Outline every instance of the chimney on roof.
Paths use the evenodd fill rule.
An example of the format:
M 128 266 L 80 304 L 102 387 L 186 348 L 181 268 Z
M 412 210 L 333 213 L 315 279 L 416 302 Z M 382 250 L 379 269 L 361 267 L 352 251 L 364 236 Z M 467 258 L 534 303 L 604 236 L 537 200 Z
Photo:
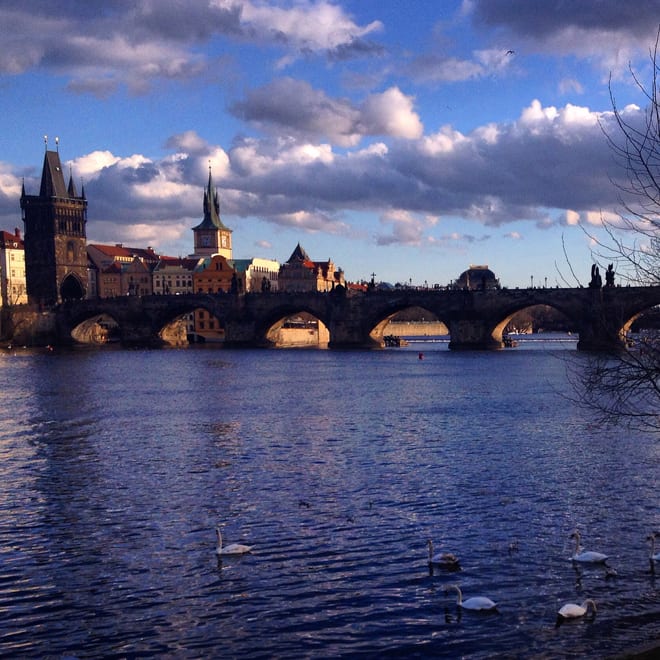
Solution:
M 116 242 L 115 247 L 119 248 L 123 248 L 123 244 L 121 243 L 117 243 Z
M 15 228 L 15 235 L 18 240 L 22 239 L 21 238 L 20 230 L 19 228 Z

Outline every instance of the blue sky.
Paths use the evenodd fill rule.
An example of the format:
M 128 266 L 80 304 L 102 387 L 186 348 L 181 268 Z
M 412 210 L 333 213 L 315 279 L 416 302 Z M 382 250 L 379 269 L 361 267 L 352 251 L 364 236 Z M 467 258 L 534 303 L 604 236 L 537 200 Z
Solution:
M 314 260 L 332 259 L 352 282 L 370 278 L 392 282 L 447 284 L 471 264 L 488 264 L 506 287 L 588 283 L 594 238 L 602 237 L 602 217 L 616 224 L 625 173 L 607 146 L 603 129 L 615 135 L 608 84 L 610 77 L 617 104 L 632 124 L 643 118 L 644 100 L 629 74 L 630 65 L 643 80 L 650 80 L 649 49 L 655 44 L 660 16 L 660 0 L 547 0 L 356 0 L 337 2 L 309 0 L 109 0 L 102 3 L 70 0 L 2 0 L 0 10 L 0 97 L 3 116 L 0 145 L 0 229 L 21 228 L 19 201 L 22 180 L 29 194 L 37 194 L 46 134 L 51 150 L 58 136 L 60 155 L 88 197 L 88 241 L 153 247 L 162 254 L 184 256 L 193 251 L 191 228 L 200 222 L 209 162 L 219 191 L 222 221 L 233 230 L 235 258 L 263 257 L 286 261 L 299 241 Z

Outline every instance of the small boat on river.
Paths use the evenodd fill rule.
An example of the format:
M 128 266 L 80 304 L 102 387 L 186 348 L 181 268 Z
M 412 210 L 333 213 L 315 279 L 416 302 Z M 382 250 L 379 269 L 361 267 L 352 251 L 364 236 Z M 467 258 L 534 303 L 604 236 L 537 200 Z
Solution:
M 383 337 L 383 339 L 386 347 L 400 347 L 409 345 L 408 341 L 398 336 L 394 335 L 387 335 Z

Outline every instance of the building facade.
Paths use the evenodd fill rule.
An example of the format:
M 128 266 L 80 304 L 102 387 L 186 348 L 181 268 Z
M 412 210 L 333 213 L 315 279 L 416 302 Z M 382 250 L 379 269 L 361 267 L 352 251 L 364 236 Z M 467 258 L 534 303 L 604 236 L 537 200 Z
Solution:
M 66 186 L 58 151 L 46 151 L 42 171 L 39 195 L 27 195 L 24 184 L 20 201 L 24 226 L 24 239 L 27 294 L 30 302 L 51 306 L 68 299 L 85 298 L 88 284 L 86 242 L 87 202 L 83 188 L 81 196 L 77 195 L 71 174 Z
M 232 262 L 220 254 L 218 254 L 200 260 L 195 270 L 193 277 L 193 293 L 200 293 L 217 294 L 230 293 L 243 293 L 245 289 L 245 284 L 243 276 L 236 271 Z
M 275 292 L 279 290 L 278 280 L 279 276 L 280 265 L 278 261 L 260 258 L 254 258 L 250 259 L 234 259 L 227 262 L 234 267 L 244 283 L 244 290 L 246 293 L 253 292 Z
M 20 231 L 17 227 L 13 234 L 6 231 L 0 231 L 0 306 L 10 306 L 24 304 L 28 302 L 26 287 L 25 256 L 23 240 Z
M 193 276 L 200 259 L 192 258 L 181 258 L 161 256 L 153 272 L 153 293 L 156 295 L 172 295 L 190 293 L 194 293 L 193 280 Z
M 91 293 L 95 290 L 97 297 L 106 298 L 124 295 L 151 295 L 153 291 L 152 273 L 161 258 L 151 247 L 144 248 L 126 247 L 122 244 L 109 245 L 97 244 L 88 244 L 87 251 L 89 262 L 88 289 Z
M 314 291 L 325 292 L 332 291 L 337 285 L 345 286 L 345 280 L 343 271 L 335 266 L 332 260 L 322 261 L 312 261 L 298 242 L 288 261 L 282 265 L 279 272 L 278 283 L 279 290 L 286 292 L 301 292 Z

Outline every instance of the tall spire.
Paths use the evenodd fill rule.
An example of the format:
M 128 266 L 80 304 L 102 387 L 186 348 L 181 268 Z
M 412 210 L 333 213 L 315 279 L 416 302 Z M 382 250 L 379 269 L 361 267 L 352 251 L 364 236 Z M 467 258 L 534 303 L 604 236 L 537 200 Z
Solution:
M 72 169 L 70 165 L 69 180 L 67 189 L 69 197 L 73 198 L 77 197 L 75 186 L 72 174 Z
M 211 166 L 209 163 L 209 175 L 207 188 L 204 194 L 204 219 L 201 225 L 208 226 L 212 226 L 218 228 L 225 228 L 220 218 L 219 211 L 219 202 L 217 189 L 214 190 L 212 176 Z

